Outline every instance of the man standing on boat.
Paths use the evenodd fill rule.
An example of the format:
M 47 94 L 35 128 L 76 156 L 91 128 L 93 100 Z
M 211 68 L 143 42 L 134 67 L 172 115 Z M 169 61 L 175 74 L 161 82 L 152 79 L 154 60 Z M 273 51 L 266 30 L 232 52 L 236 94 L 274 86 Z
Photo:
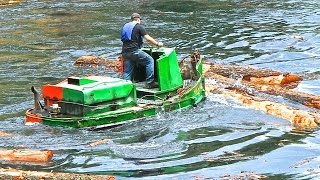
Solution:
M 146 67 L 146 88 L 154 88 L 158 86 L 155 82 L 154 77 L 154 60 L 150 55 L 145 52 L 141 50 L 144 39 L 150 43 L 159 47 L 163 47 L 163 43 L 157 41 L 148 35 L 144 27 L 140 24 L 141 20 L 141 16 L 137 13 L 133 13 L 131 16 L 132 21 L 125 24 L 121 29 L 121 41 L 123 42 L 122 51 L 122 56 L 124 60 L 124 73 L 123 78 L 127 80 L 132 80 L 133 76 L 134 69 L 136 66 L 136 64 L 142 65 Z

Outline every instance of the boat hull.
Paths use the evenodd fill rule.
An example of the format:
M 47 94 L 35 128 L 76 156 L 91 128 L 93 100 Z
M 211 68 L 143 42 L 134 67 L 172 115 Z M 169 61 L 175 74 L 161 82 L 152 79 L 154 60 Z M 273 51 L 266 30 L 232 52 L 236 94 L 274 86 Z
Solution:
M 30 109 L 26 111 L 26 123 L 42 123 L 46 125 L 53 126 L 58 126 L 76 128 L 99 128 L 111 126 L 115 126 L 129 121 L 133 121 L 138 120 L 144 118 L 153 116 L 162 111 L 166 112 L 189 107 L 195 106 L 202 101 L 205 97 L 204 83 L 204 79 L 199 79 L 192 88 L 187 89 L 187 91 L 178 95 L 182 98 L 178 100 L 171 100 L 165 101 L 161 104 L 157 105 L 152 105 L 139 104 L 136 106 L 120 109 L 116 111 L 91 116 L 79 117 L 60 117 L 52 115 L 53 116 L 45 116 L 40 114 L 33 114 L 34 109 Z

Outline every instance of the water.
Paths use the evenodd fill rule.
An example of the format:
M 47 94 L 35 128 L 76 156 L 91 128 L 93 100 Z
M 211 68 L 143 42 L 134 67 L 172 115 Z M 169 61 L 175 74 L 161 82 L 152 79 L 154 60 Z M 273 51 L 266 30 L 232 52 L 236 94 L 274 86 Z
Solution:
M 0 7 L 0 88 L 0 131 L 16 134 L 12 137 L 0 137 L 0 148 L 15 148 L 49 149 L 54 151 L 53 161 L 47 164 L 24 164 L 1 162 L 1 167 L 10 167 L 28 170 L 101 174 L 115 175 L 119 178 L 171 179 L 218 179 L 227 175 L 237 175 L 243 172 L 252 172 L 265 175 L 272 179 L 319 179 L 319 129 L 312 130 L 295 128 L 287 121 L 242 106 L 219 95 L 209 93 L 206 100 L 197 107 L 170 113 L 160 113 L 156 117 L 130 123 L 111 129 L 96 131 L 50 127 L 40 125 L 30 126 L 24 125 L 24 111 L 33 104 L 30 88 L 33 84 L 39 90 L 42 84 L 55 83 L 68 76 L 89 74 L 112 75 L 115 73 L 100 69 L 73 66 L 73 62 L 82 55 L 93 55 L 111 58 L 116 58 L 120 52 L 119 28 L 129 17 L 132 12 L 137 11 L 143 16 L 143 22 L 149 34 L 169 47 L 176 47 L 179 56 L 184 57 L 196 48 L 212 62 L 246 65 L 300 74 L 304 79 L 297 89 L 304 92 L 319 94 L 320 40 L 319 32 L 320 22 L 320 2 L 316 0 L 260 1 L 194 1 L 170 0 L 130 1 L 70 0 L 66 2 L 57 1 L 33 0 Z M 89 144 L 102 139 L 108 139 L 107 143 L 93 147 Z

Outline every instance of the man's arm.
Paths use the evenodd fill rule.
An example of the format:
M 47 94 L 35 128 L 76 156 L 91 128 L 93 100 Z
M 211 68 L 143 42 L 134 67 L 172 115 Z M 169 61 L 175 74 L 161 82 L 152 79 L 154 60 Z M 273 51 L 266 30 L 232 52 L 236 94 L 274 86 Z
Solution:
M 162 42 L 158 42 L 150 36 L 147 34 L 144 36 L 144 39 L 150 43 L 151 44 L 161 47 L 163 46 L 163 43 Z

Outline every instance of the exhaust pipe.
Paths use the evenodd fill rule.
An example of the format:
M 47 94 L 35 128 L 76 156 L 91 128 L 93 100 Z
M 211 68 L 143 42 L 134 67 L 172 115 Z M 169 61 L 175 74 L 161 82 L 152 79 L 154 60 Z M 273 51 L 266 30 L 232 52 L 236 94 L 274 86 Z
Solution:
M 34 97 L 34 109 L 37 110 L 42 110 L 44 109 L 44 105 L 41 104 L 40 100 L 40 96 L 38 92 L 34 87 L 33 85 L 31 88 L 32 93 L 33 91 Z

